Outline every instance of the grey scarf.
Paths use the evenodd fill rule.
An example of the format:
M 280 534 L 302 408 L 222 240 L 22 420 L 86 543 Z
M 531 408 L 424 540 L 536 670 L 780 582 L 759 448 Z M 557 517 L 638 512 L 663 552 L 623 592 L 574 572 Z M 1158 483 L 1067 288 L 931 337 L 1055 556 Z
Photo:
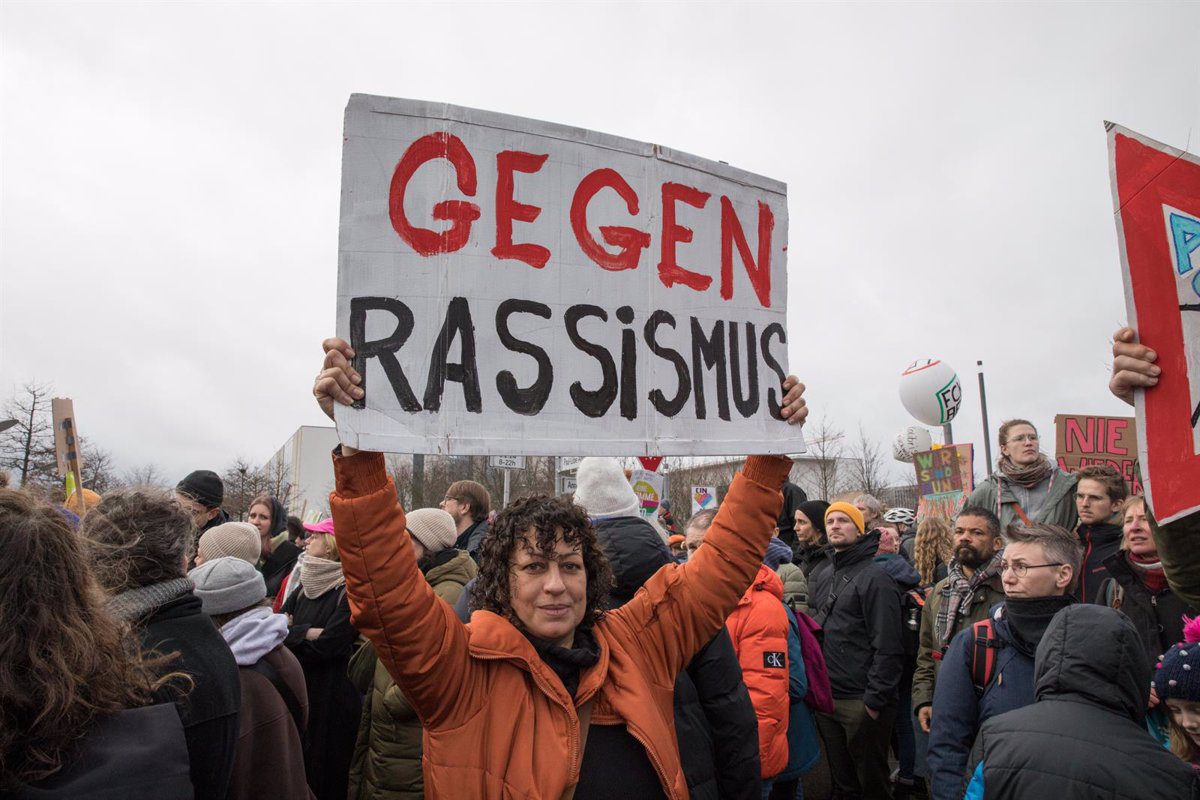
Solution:
M 122 621 L 132 622 L 145 616 L 169 602 L 192 592 L 194 584 L 189 578 L 181 577 L 123 592 L 111 597 L 108 603 L 110 611 Z

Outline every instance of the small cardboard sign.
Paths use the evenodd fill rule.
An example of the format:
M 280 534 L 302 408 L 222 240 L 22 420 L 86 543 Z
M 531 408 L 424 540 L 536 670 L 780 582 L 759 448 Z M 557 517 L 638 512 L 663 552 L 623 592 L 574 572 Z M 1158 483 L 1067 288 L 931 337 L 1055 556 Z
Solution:
M 693 486 L 691 489 L 691 513 L 694 514 L 702 510 L 712 509 L 717 507 L 717 487 L 713 486 Z
M 78 480 L 82 461 L 80 454 L 80 444 L 73 411 L 73 401 L 68 398 L 52 398 L 51 402 L 54 431 L 55 451 L 58 475 L 65 479 L 69 473 L 74 472 Z
M 1060 469 L 1074 473 L 1087 466 L 1106 465 L 1115 468 L 1124 478 L 1130 494 L 1139 495 L 1144 491 L 1137 473 L 1137 435 L 1135 418 L 1060 414 L 1055 416 L 1056 440 L 1056 459 Z
M 643 517 L 654 517 L 662 500 L 665 483 L 663 474 L 643 469 L 633 470 L 630 479 L 630 483 L 639 500 L 640 510 Z
M 1200 511 L 1200 158 L 1107 122 L 1111 183 L 1129 322 L 1137 331 L 1140 342 L 1156 351 L 1162 372 L 1157 386 L 1135 392 L 1138 447 L 1146 496 L 1157 519 L 1165 524 Z
M 914 454 L 914 466 L 920 499 L 917 515 L 922 518 L 932 515 L 952 517 L 965 505 L 967 499 L 974 490 L 973 473 L 973 444 L 956 444 Z

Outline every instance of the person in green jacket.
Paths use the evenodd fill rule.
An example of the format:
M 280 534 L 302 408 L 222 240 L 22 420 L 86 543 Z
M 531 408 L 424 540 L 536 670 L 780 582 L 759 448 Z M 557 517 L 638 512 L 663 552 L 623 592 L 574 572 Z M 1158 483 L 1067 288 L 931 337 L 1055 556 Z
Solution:
M 373 644 L 367 643 L 361 648 L 348 669 L 350 679 L 366 697 L 349 778 L 348 800 L 421 800 L 424 795 L 422 764 L 422 727 L 416 713 L 377 656 Z M 466 551 L 454 549 L 457 532 L 453 517 L 442 509 L 427 508 L 411 511 L 406 518 L 407 526 L 418 560 L 418 565 L 435 594 L 451 606 L 458 600 L 465 586 L 477 573 L 476 564 Z
M 927 596 L 921 617 L 918 654 L 911 695 L 912 709 L 925 733 L 931 731 L 932 707 L 937 672 L 942 658 L 954 636 L 987 616 L 993 605 L 1005 598 L 1000 576 L 1000 563 L 1004 546 L 998 518 L 990 509 L 968 505 L 959 514 L 954 523 L 953 554 L 948 576 L 934 585 Z
M 1021 523 L 1040 522 L 1074 530 L 1078 520 L 1075 498 L 1076 477 L 1060 469 L 1040 451 L 1038 432 L 1031 422 L 1021 419 L 1012 419 L 1001 424 L 999 431 L 1000 458 L 995 472 L 981 483 L 971 496 L 967 505 L 986 508 L 998 516 L 1002 531 L 1015 521 Z
M 1163 525 L 1157 524 L 1147 501 L 1147 516 L 1161 562 L 1171 590 L 1191 606 L 1200 605 L 1200 549 L 1196 545 L 1200 532 L 1200 512 Z M 1148 346 L 1138 343 L 1135 329 L 1124 327 L 1114 333 L 1112 352 L 1114 357 L 1109 389 L 1119 399 L 1133 406 L 1135 390 L 1152 391 L 1161 377 L 1161 368 L 1156 364 L 1157 354 Z M 1200 501 L 1200 487 L 1193 487 L 1197 494 Z

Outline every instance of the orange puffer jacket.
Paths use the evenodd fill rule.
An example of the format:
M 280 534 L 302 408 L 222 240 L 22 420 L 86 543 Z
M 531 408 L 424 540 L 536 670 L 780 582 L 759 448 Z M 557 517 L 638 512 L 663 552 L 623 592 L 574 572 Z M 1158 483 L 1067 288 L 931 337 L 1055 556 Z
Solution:
M 789 676 L 787 657 L 788 612 L 782 602 L 784 585 L 777 574 L 764 564 L 728 619 L 727 625 L 757 717 L 762 775 L 765 780 L 783 771 L 788 762 Z
M 380 454 L 362 453 L 335 459 L 336 490 L 330 498 L 354 624 L 368 638 L 425 725 L 423 762 L 426 796 L 433 798 L 511 798 L 557 800 L 578 780 L 581 763 L 578 706 L 594 698 L 592 724 L 625 724 L 630 734 L 643 744 L 668 798 L 683 800 L 689 794 L 677 751 L 673 710 L 674 678 L 697 651 L 715 635 L 757 573 L 782 503 L 781 487 L 792 463 L 784 457 L 751 457 L 735 479 L 702 547 L 686 565 L 667 564 L 644 584 L 631 601 L 609 614 L 593 628 L 601 651 L 598 663 L 582 672 L 574 699 L 524 636 L 503 617 L 479 610 L 465 626 L 446 603 L 436 597 L 418 570 L 402 510 Z

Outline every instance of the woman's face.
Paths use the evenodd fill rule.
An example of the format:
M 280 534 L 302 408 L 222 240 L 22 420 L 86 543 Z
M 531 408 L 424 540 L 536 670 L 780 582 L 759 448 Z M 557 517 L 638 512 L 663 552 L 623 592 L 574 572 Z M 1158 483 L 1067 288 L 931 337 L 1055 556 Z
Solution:
M 583 620 L 586 609 L 587 579 L 583 556 L 579 545 L 567 545 L 560 536 L 556 541 L 554 553 L 549 557 L 536 548 L 536 531 L 531 527 L 517 544 L 510 559 L 510 602 L 516 615 L 530 635 L 569 648 L 573 643 L 575 630 Z
M 794 530 L 798 541 L 807 544 L 814 544 L 818 542 L 821 534 L 802 511 L 797 509 L 794 518 Z
M 1171 698 L 1166 701 L 1171 718 L 1178 726 L 1184 730 L 1196 746 L 1200 747 L 1200 702 Z
M 1019 466 L 1026 466 L 1036 463 L 1040 457 L 1038 433 L 1031 425 L 1022 424 L 1013 427 L 1007 431 L 1007 441 L 1001 445 L 1001 454 L 1009 457 L 1012 462 Z
M 305 550 L 310 557 L 328 559 L 330 551 L 323 534 L 313 534 L 306 539 Z
M 272 521 L 271 516 L 271 510 L 268 506 L 261 504 L 256 504 L 251 507 L 248 517 L 248 521 L 257 528 L 260 534 L 264 536 L 268 534 L 270 530 Z
M 1143 502 L 1135 501 L 1130 503 L 1124 514 L 1123 531 L 1125 545 L 1128 551 L 1140 557 L 1153 557 L 1157 556 L 1156 544 L 1150 531 Z

